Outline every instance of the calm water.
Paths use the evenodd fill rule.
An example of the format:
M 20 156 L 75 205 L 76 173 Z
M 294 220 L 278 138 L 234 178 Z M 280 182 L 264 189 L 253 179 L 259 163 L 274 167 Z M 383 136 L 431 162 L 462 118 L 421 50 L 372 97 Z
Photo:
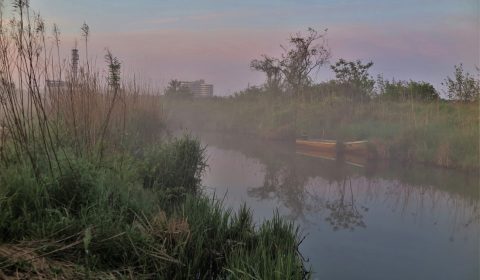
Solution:
M 297 154 L 293 145 L 214 135 L 202 135 L 200 140 L 208 146 L 207 151 L 209 168 L 202 181 L 208 191 L 225 198 L 225 205 L 236 208 L 245 202 L 253 210 L 257 222 L 272 216 L 274 209 L 298 224 L 306 237 L 301 246 L 301 251 L 314 272 L 313 279 L 479 279 L 479 215 L 478 176 L 466 175 L 462 173 L 419 166 L 410 167 L 381 164 L 372 165 L 351 164 Z

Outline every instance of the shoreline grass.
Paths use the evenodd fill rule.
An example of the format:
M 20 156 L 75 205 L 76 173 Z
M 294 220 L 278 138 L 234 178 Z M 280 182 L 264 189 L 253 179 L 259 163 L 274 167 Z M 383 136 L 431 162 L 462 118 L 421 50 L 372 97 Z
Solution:
M 253 222 L 251 211 L 245 206 L 236 212 L 224 208 L 219 200 L 205 196 L 199 188 L 198 177 L 204 165 L 203 151 L 198 141 L 187 137 L 162 144 L 157 153 L 148 155 L 150 160 L 130 158 L 124 161 L 122 167 L 114 168 L 115 159 L 106 158 L 111 167 L 98 169 L 87 160 L 80 158 L 69 158 L 72 169 L 59 177 L 42 176 L 42 180 L 38 182 L 30 167 L 17 164 L 0 170 L 0 232 L 2 232 L 0 246 L 0 269 L 4 275 L 11 277 L 25 275 L 29 278 L 41 277 L 68 279 L 78 277 L 106 278 L 191 279 L 207 279 L 218 278 L 251 279 L 248 275 L 263 279 L 303 279 L 309 277 L 298 249 L 300 237 L 298 228 L 276 214 L 274 218 L 256 226 Z M 177 172 L 168 180 L 158 181 L 144 180 L 145 176 L 160 179 L 166 178 L 165 172 Z M 155 158 L 161 168 L 145 168 Z M 41 268 L 34 260 L 43 260 Z M 14 251 L 23 253 L 6 254 Z
M 264 93 L 242 94 L 234 97 L 203 99 L 181 99 L 165 98 L 167 123 L 173 128 L 184 127 L 208 131 L 232 133 L 272 140 L 293 141 L 296 137 L 306 136 L 314 138 L 345 140 L 368 140 L 374 145 L 378 158 L 406 162 L 416 162 L 434 166 L 470 171 L 479 169 L 479 109 L 478 102 L 466 103 L 443 101 L 405 101 L 369 100 L 362 103 L 335 97 L 324 97 L 319 99 L 297 100 L 291 98 L 270 96 Z
M 235 212 L 222 206 L 220 202 L 202 193 L 200 179 L 206 165 L 204 151 L 199 142 L 189 137 L 169 140 L 165 138 L 166 130 L 161 98 L 145 87 L 123 80 L 121 61 L 107 50 L 105 75 L 92 67 L 88 57 L 79 62 L 79 49 L 74 49 L 71 62 L 48 54 L 60 52 L 58 26 L 54 26 L 53 47 L 49 47 L 45 24 L 40 16 L 31 10 L 27 1 L 15 1 L 13 19 L 6 21 L 0 11 L 0 123 L 0 278 L 35 279 L 248 279 L 247 275 L 276 279 L 304 279 L 310 277 L 298 250 L 299 237 L 297 228 L 279 216 L 256 227 L 252 221 L 252 213 L 245 208 Z M 89 29 L 85 23 L 81 28 L 87 54 Z

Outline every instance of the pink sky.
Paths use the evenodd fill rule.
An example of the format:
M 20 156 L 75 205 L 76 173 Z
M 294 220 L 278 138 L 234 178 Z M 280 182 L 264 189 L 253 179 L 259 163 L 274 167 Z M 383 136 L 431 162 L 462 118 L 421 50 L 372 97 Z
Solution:
M 277 1 L 267 0 L 246 0 L 238 2 L 229 0 L 167 1 L 139 0 L 134 2 L 123 0 L 104 0 L 100 6 L 98 1 L 88 0 L 77 2 L 58 0 L 32 0 L 31 4 L 50 22 L 56 22 L 61 26 L 63 47 L 66 51 L 74 45 L 75 37 L 80 39 L 79 28 L 84 21 L 88 22 L 92 31 L 90 52 L 97 60 L 99 66 L 103 64 L 103 56 L 106 46 L 122 60 L 125 72 L 134 73 L 162 88 L 170 79 L 192 80 L 202 78 L 214 84 L 216 95 L 227 95 L 251 85 L 258 85 L 263 82 L 264 76 L 249 69 L 249 62 L 263 54 L 277 55 L 281 52 L 280 44 L 284 44 L 289 35 L 311 26 L 320 30 L 328 27 L 328 38 L 333 57 L 332 62 L 339 58 L 370 60 L 375 62 L 371 73 L 375 76 L 381 73 L 387 78 L 423 80 L 430 82 L 441 90 L 440 84 L 444 78 L 452 73 L 454 64 L 464 63 L 466 69 L 472 72 L 476 65 L 480 65 L 479 50 L 480 21 L 478 0 L 415 0 L 393 1 L 367 0 L 336 1 L 324 0 Z M 332 78 L 332 74 L 326 66 L 316 77 L 317 82 Z M 81 55 L 85 52 L 80 44 Z

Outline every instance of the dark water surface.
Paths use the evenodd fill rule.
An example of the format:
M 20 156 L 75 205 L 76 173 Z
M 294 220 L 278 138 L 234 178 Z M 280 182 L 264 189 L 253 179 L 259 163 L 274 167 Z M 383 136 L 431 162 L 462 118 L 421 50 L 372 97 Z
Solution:
M 198 136 L 207 147 L 209 169 L 203 179 L 204 187 L 218 197 L 225 197 L 225 206 L 236 208 L 245 202 L 254 212 L 255 220 L 259 222 L 272 216 L 275 209 L 298 225 L 306 237 L 301 246 L 301 251 L 314 272 L 313 279 L 442 279 L 479 280 L 479 238 L 480 228 L 478 182 L 478 175 L 467 175 L 462 172 L 418 166 L 405 166 L 382 163 L 366 164 L 356 162 L 352 164 L 298 154 L 293 144 L 260 141 L 244 138 L 206 134 Z

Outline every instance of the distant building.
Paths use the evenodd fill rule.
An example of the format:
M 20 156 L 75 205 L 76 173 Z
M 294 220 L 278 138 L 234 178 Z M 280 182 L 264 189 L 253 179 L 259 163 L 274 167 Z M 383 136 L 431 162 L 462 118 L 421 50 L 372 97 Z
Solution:
M 78 49 L 74 48 L 71 52 L 71 74 L 72 76 L 71 78 L 74 82 L 77 78 L 78 68 L 79 57 L 79 53 Z M 67 89 L 70 84 L 68 82 L 60 80 L 46 80 L 46 85 L 49 89 L 50 90 L 63 90 Z
M 202 78 L 201 80 L 193 81 L 182 81 L 180 82 L 180 86 L 188 88 L 192 93 L 193 93 L 194 97 L 209 97 L 213 96 L 213 85 L 211 84 L 206 84 L 204 80 Z

